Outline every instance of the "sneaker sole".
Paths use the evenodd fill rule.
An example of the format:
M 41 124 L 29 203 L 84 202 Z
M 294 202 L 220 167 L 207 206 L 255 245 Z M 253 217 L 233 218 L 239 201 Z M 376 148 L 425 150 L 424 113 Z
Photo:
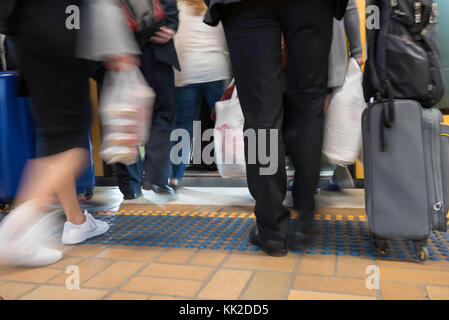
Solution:
M 62 239 L 62 243 L 66 245 L 71 245 L 78 244 L 88 239 L 89 239 L 105 234 L 110 228 L 108 224 L 107 227 L 104 228 L 88 234 L 87 236 L 81 238 L 73 239 Z

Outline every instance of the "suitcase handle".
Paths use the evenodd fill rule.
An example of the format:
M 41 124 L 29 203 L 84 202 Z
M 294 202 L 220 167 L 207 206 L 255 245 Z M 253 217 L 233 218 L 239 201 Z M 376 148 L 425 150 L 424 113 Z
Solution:
M 380 152 L 384 152 L 386 149 L 386 145 L 384 133 L 385 128 L 389 129 L 393 127 L 395 120 L 395 116 L 394 99 L 390 81 L 385 79 L 382 83 L 382 90 L 387 93 L 388 99 L 383 105 L 383 109 L 381 115 L 379 133 L 380 133 L 379 146 Z

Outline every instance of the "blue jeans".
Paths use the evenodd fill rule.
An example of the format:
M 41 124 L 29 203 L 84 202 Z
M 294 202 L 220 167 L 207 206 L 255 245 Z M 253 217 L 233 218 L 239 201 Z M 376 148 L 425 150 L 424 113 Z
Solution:
M 186 129 L 189 133 L 190 139 L 192 139 L 193 123 L 198 107 L 201 102 L 201 97 L 204 96 L 212 112 L 215 106 L 215 103 L 220 100 L 224 90 L 225 81 L 214 81 L 205 83 L 193 84 L 182 87 L 176 87 L 175 100 L 175 129 Z M 169 174 L 170 178 L 182 179 L 185 171 L 186 163 L 182 162 L 177 165 L 171 163 Z M 182 155 L 182 149 L 178 155 L 184 159 L 188 159 L 191 155 Z M 177 140 L 179 141 L 172 142 L 172 146 L 179 142 L 181 139 Z

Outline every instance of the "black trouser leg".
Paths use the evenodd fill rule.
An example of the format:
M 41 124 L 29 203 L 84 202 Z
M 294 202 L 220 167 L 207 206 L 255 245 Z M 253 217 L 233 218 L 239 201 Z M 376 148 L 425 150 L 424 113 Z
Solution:
M 150 86 L 155 90 L 156 96 L 149 140 L 145 147 L 144 169 L 145 173 L 144 180 L 154 184 L 167 185 L 168 181 L 169 171 L 170 135 L 174 125 L 174 107 L 175 97 L 174 74 L 172 66 L 155 60 L 150 47 L 145 47 L 141 61 L 141 68 L 144 75 Z
M 281 6 L 281 22 L 289 57 L 286 75 L 287 76 L 285 98 L 285 105 L 284 140 L 295 169 L 293 192 L 294 209 L 298 211 L 300 220 L 300 231 L 306 232 L 310 227 L 313 221 L 315 207 L 314 196 L 318 184 L 321 164 L 321 154 L 323 134 L 323 110 L 326 93 L 328 74 L 328 58 L 331 44 L 334 6 L 332 1 L 325 0 L 303 1 L 291 0 Z
M 273 175 L 261 175 L 259 170 L 263 167 L 258 160 L 256 164 L 247 164 L 247 176 L 249 191 L 256 200 L 255 211 L 259 232 L 263 238 L 275 240 L 286 240 L 290 219 L 290 213 L 282 204 L 286 194 L 285 152 L 280 132 L 283 120 L 281 49 L 280 51 L 281 35 L 280 22 L 274 5 L 266 2 L 257 3 L 252 1 L 226 6 L 224 11 L 223 24 L 228 44 L 240 101 L 245 118 L 245 129 L 262 130 L 276 129 L 279 133 L 277 158 L 278 170 Z M 247 160 L 248 156 L 249 144 L 247 139 L 245 145 Z
M 115 168 L 117 181 L 119 188 L 123 195 L 127 196 L 131 196 L 135 194 L 137 195 L 141 193 L 142 166 L 142 162 L 139 155 L 138 162 L 132 165 L 126 165 L 119 163 L 115 164 Z
M 286 133 L 285 140 L 279 133 L 278 148 L 278 169 L 275 174 L 265 176 L 260 174 L 261 164 L 247 164 L 247 174 L 249 190 L 256 201 L 255 212 L 260 233 L 264 237 L 270 239 L 286 239 L 290 217 L 288 210 L 282 206 L 286 191 L 285 154 L 283 141 L 285 141 L 296 169 L 296 189 L 294 193 L 295 208 L 299 209 L 302 217 L 313 218 L 314 202 L 314 192 L 319 176 L 323 123 L 323 108 L 327 84 L 327 63 L 331 40 L 334 3 L 326 0 L 306 1 L 287 0 L 282 2 L 272 1 L 247 1 L 233 5 L 225 6 L 223 12 L 223 22 L 236 80 L 240 100 L 245 119 L 245 129 L 282 129 L 284 117 L 281 59 L 281 32 L 285 33 L 289 56 L 287 75 L 286 109 Z M 305 229 L 311 222 L 304 220 Z M 246 153 L 250 148 L 246 142 Z

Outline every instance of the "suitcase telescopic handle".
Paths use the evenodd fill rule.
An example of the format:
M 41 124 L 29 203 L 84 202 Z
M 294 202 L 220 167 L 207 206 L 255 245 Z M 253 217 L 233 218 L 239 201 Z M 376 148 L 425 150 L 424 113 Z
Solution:
M 384 99 L 383 108 L 381 114 L 381 118 L 379 123 L 380 125 L 379 131 L 380 135 L 379 142 L 379 146 L 380 152 L 384 152 L 386 149 L 386 145 L 384 133 L 385 129 L 389 129 L 393 127 L 395 121 L 395 117 L 394 98 L 392 89 L 391 84 L 388 79 L 382 82 L 383 89 L 386 93 L 388 97 L 386 101 Z

